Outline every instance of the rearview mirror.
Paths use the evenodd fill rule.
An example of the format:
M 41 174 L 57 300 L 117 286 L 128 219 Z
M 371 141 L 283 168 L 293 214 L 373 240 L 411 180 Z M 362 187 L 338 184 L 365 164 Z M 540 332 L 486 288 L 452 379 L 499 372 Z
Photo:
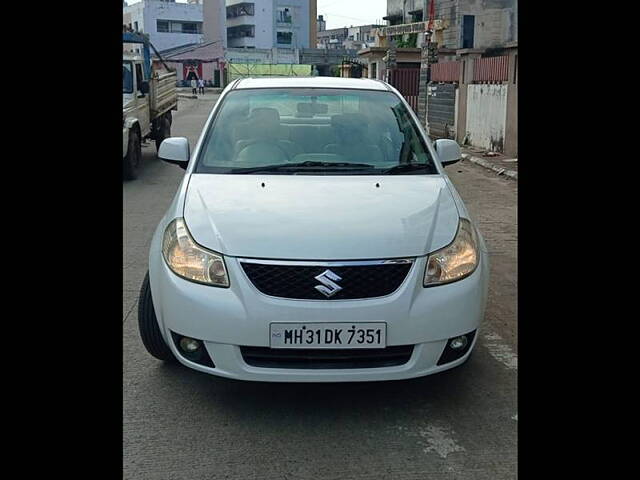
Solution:
M 439 139 L 435 141 L 434 146 L 438 155 L 440 160 L 443 167 L 453 164 L 461 160 L 462 154 L 459 145 L 454 140 L 448 139 Z
M 315 114 L 328 114 L 328 104 L 317 103 L 313 102 L 306 103 L 300 102 L 302 103 L 297 103 L 297 113 L 301 116 L 312 116 Z
M 187 138 L 183 137 L 171 137 L 166 139 L 162 142 L 158 151 L 158 156 L 160 159 L 169 163 L 175 164 L 186 170 L 189 162 L 190 154 L 190 147 Z

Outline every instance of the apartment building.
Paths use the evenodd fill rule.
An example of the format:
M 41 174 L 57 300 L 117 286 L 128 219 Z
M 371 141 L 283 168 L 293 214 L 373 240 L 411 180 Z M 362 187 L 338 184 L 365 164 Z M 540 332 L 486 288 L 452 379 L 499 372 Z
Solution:
M 258 0 L 254 1 L 238 0 L 226 0 L 226 19 L 227 47 L 262 48 L 309 48 L 315 46 L 317 26 L 316 22 L 317 0 Z
M 346 40 L 348 36 L 348 27 L 343 27 L 341 28 L 329 29 L 325 29 L 317 32 L 317 48 L 328 49 L 344 49 L 343 44 Z
M 197 1 L 191 1 L 187 3 L 178 3 L 173 0 L 142 0 L 130 5 L 123 6 L 123 25 L 127 26 L 134 30 L 148 34 L 151 42 L 157 50 L 162 51 L 190 44 L 197 44 L 202 42 L 203 38 L 202 32 L 203 20 L 203 5 Z
M 517 42 L 517 0 L 433 0 L 435 13 L 434 36 L 433 40 L 443 49 L 482 49 L 500 47 L 512 42 Z M 430 0 L 387 0 L 387 16 L 383 17 L 391 25 L 405 24 L 424 21 L 428 19 L 428 9 Z M 422 38 L 419 38 L 416 46 L 420 46 Z
M 358 50 L 373 46 L 376 40 L 374 30 L 379 27 L 384 27 L 384 25 L 375 25 L 352 26 L 326 30 L 326 29 L 317 32 L 317 48 L 337 50 L 338 49 Z M 318 24 L 325 23 L 321 15 L 317 21 Z

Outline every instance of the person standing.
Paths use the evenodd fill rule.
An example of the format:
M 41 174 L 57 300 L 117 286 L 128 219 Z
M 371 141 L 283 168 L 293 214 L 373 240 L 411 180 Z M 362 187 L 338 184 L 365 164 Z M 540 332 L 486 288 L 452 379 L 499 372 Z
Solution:
M 205 91 L 205 86 L 204 81 L 203 79 L 199 79 L 198 82 L 199 89 L 199 93 L 200 93 L 204 95 Z
M 197 82 L 195 78 L 196 77 L 192 77 L 191 82 L 192 94 L 197 95 Z

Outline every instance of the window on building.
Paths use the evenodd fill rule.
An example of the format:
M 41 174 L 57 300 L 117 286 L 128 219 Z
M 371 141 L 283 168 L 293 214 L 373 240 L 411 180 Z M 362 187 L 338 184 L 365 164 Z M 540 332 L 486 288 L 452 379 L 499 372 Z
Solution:
M 227 38 L 230 39 L 248 37 L 255 37 L 255 25 L 242 25 L 240 26 L 227 28 Z
M 230 6 L 226 8 L 226 18 L 235 18 L 241 16 L 254 16 L 254 3 L 242 3 L 236 5 Z
M 280 44 L 288 44 L 288 45 L 292 43 L 292 32 L 284 32 L 278 31 L 277 34 L 277 43 Z
M 183 22 L 182 25 L 182 33 L 196 34 L 201 33 L 201 27 L 200 29 L 201 24 L 197 22 Z
M 157 20 L 157 32 L 172 33 L 177 33 L 198 34 L 202 33 L 202 22 L 185 22 L 179 21 L 161 20 Z
M 134 27 L 135 31 L 139 31 L 138 24 L 138 23 L 136 20 L 134 23 Z
M 277 9 L 277 21 L 280 23 L 292 23 L 292 17 L 290 8 L 285 7 L 281 7 Z
M 377 62 L 372 62 L 371 65 L 371 78 L 373 79 L 377 79 Z
M 473 48 L 474 44 L 474 36 L 475 16 L 471 15 L 464 15 L 462 25 L 462 35 L 461 48 Z

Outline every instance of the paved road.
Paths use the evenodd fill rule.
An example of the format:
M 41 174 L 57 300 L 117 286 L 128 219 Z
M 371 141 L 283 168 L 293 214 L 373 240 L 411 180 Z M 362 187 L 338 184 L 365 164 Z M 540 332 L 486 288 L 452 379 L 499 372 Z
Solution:
M 155 159 L 155 146 L 144 147 L 144 164 L 139 180 L 124 183 L 124 297 L 123 314 L 124 372 L 123 479 L 449 479 L 498 480 L 516 478 L 517 452 L 517 311 L 517 185 L 513 180 L 503 179 L 473 164 L 462 162 L 446 169 L 481 228 L 491 252 L 492 271 L 488 311 L 476 350 L 470 360 L 459 368 L 430 377 L 398 382 L 339 384 L 274 384 L 241 382 L 209 376 L 177 365 L 164 365 L 145 353 L 137 331 L 137 293 L 147 268 L 147 253 L 153 231 L 173 196 L 183 170 Z M 173 134 L 187 136 L 193 146 L 216 97 L 210 96 L 202 100 L 181 100 L 180 109 L 174 117 Z

